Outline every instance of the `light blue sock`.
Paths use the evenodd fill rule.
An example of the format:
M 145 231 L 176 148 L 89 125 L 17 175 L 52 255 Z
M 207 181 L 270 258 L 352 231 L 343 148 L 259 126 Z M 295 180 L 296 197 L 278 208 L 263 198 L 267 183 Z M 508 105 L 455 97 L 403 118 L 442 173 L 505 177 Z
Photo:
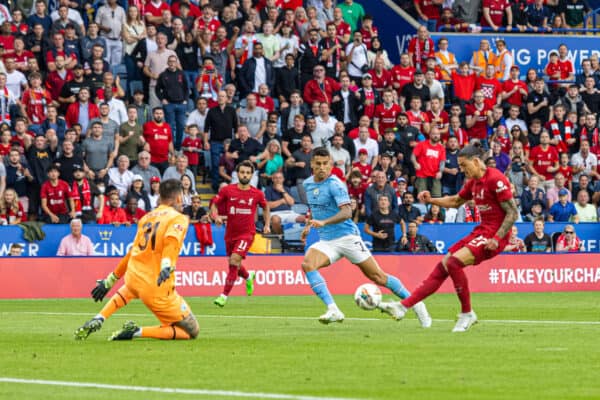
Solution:
M 406 289 L 400 280 L 394 276 L 390 275 L 387 275 L 387 281 L 385 286 L 389 289 L 396 295 L 402 299 L 408 298 L 410 296 L 410 292 Z
M 306 277 L 312 289 L 317 296 L 328 306 L 335 303 L 328 289 L 326 282 L 318 271 L 315 270 L 313 271 L 306 272 Z

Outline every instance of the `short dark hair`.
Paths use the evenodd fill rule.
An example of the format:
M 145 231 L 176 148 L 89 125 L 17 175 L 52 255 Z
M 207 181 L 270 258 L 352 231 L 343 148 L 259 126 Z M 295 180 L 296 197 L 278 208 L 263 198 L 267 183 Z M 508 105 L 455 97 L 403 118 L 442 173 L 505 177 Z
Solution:
M 159 189 L 159 194 L 161 199 L 173 199 L 179 194 L 183 191 L 183 189 L 181 181 L 176 179 L 168 179 L 161 182 Z
M 464 157 L 470 159 L 474 158 L 478 158 L 483 161 L 483 159 L 486 153 L 482 146 L 480 142 L 476 142 L 466 146 L 458 152 L 458 157 Z
M 320 157 L 330 157 L 330 153 L 327 148 L 323 147 L 318 147 L 313 150 L 311 158 Z
M 235 169 L 238 174 L 239 172 L 242 167 L 246 167 L 251 169 L 252 173 L 254 173 L 255 169 L 254 163 L 248 160 L 245 160 L 236 165 L 236 169 Z

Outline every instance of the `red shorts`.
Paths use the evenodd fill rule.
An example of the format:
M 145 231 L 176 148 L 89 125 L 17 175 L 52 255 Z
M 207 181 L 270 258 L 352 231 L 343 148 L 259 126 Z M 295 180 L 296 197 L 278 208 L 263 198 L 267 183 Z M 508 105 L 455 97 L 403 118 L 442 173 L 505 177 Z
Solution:
M 247 236 L 245 237 L 235 238 L 226 240 L 226 255 L 230 256 L 234 253 L 240 255 L 243 259 L 246 257 L 247 253 L 252 245 L 255 236 Z
M 463 247 L 468 248 L 472 253 L 475 259 L 474 265 L 477 265 L 486 260 L 494 257 L 503 251 L 508 242 L 507 238 L 500 241 L 497 249 L 492 251 L 484 249 L 487 239 L 491 238 L 495 235 L 479 231 L 473 231 L 467 236 L 463 238 L 450 247 L 448 251 L 453 254 Z

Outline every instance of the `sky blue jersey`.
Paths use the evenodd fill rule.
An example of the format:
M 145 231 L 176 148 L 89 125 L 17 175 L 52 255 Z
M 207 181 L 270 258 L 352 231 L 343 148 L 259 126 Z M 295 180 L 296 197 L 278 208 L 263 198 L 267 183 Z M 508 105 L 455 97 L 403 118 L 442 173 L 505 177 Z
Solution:
M 346 204 L 350 205 L 350 200 L 347 188 L 336 176 L 331 175 L 321 182 L 315 182 L 313 175 L 304 181 L 303 184 L 307 197 L 312 219 L 319 220 L 324 220 L 331 217 L 339 212 L 339 206 Z M 360 235 L 358 228 L 350 218 L 339 223 L 328 225 L 318 229 L 320 240 L 331 240 L 350 235 Z

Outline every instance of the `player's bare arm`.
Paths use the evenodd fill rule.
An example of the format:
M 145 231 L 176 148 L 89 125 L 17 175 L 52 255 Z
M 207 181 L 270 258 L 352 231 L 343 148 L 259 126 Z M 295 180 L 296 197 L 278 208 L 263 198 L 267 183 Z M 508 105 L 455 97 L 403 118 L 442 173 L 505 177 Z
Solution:
M 223 223 L 223 219 L 219 216 L 217 207 L 213 202 L 210 207 L 210 212 L 209 216 L 212 221 L 216 224 L 218 225 L 222 225 Z
M 419 201 L 435 205 L 446 208 L 457 208 L 464 204 L 467 200 L 462 198 L 458 195 L 446 196 L 439 198 L 432 198 L 429 191 L 421 191 L 417 197 Z
M 509 232 L 513 225 L 518 219 L 519 212 L 515 201 L 511 198 L 510 200 L 504 201 L 500 204 L 502 208 L 506 213 L 503 221 L 494 238 L 489 239 L 486 245 L 486 249 L 495 250 L 498 246 L 498 238 L 502 238 Z
M 264 224 L 263 233 L 268 235 L 271 231 L 270 226 L 271 217 L 270 219 L 270 208 L 268 204 L 267 203 L 263 209 L 263 216 Z
M 311 227 L 319 228 L 326 225 L 335 224 L 342 222 L 352 217 L 352 212 L 350 204 L 344 204 L 339 207 L 340 211 L 331 217 L 324 220 L 310 220 L 309 223 Z

